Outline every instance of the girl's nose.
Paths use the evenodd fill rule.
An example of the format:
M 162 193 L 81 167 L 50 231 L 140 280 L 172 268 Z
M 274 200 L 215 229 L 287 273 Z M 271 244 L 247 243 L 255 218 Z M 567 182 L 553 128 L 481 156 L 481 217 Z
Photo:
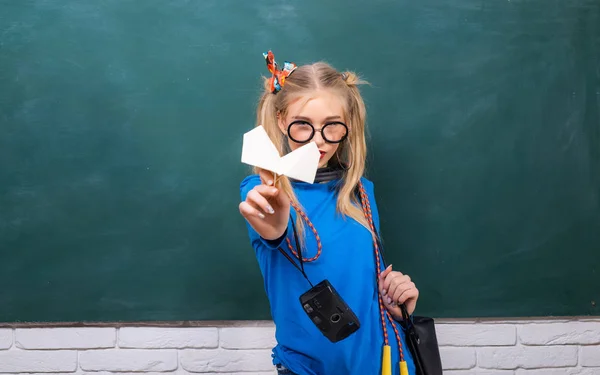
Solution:
M 323 139 L 321 131 L 315 131 L 314 138 L 313 136 L 313 141 L 319 146 L 323 145 L 325 142 L 324 137 Z

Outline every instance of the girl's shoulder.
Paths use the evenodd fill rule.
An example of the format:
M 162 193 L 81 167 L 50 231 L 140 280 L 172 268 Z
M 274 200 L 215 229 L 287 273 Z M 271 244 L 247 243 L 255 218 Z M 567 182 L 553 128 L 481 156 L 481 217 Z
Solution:
M 360 180 L 364 189 L 368 199 L 372 207 L 374 206 L 376 211 L 377 202 L 374 182 L 363 176 Z
M 367 193 L 372 194 L 374 193 L 374 183 L 370 180 L 367 178 L 363 176 L 360 180 Z

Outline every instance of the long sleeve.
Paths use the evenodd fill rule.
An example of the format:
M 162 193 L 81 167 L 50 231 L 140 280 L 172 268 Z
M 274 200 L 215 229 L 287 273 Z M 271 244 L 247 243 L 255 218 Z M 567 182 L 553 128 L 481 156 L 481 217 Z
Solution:
M 245 221 L 252 246 L 257 254 L 264 250 L 275 250 L 282 245 L 291 230 L 289 221 L 288 223 L 288 227 L 282 236 L 275 240 L 268 240 L 261 237 L 247 221 Z M 245 178 L 240 185 L 240 190 L 241 200 L 244 201 L 249 191 L 261 183 L 259 175 L 252 175 Z

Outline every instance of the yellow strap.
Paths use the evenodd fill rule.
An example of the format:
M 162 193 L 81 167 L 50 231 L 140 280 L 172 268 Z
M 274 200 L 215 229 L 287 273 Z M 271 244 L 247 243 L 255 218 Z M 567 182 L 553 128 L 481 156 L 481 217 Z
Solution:
M 382 370 L 381 375 L 392 375 L 391 368 L 391 347 L 388 345 L 384 345 L 383 350 L 382 366 Z
M 400 375 L 409 375 L 408 368 L 406 361 L 401 361 L 400 364 Z

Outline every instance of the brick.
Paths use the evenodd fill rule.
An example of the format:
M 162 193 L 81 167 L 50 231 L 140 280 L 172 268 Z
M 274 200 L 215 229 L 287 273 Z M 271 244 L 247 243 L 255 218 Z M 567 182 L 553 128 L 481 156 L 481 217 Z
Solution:
M 471 369 L 475 367 L 476 363 L 476 353 L 474 348 L 442 347 L 440 349 L 440 354 L 442 361 L 442 365 L 445 370 L 458 370 Z
M 235 328 L 222 328 L 219 333 L 220 341 L 220 347 L 227 349 L 268 349 L 273 348 L 276 344 L 274 327 L 243 327 Z
M 577 320 L 584 322 L 600 322 L 600 317 L 581 317 Z
M 13 333 L 12 329 L 0 329 L 0 350 L 3 350 L 8 349 L 12 346 L 13 340 Z
M 541 319 L 519 318 L 509 318 L 511 319 L 495 320 L 486 320 L 488 319 L 482 320 L 476 319 L 471 321 L 477 324 L 512 324 L 516 325 L 521 324 L 535 324 L 540 323 L 538 324 L 553 323 L 568 323 L 573 320 L 567 318 L 561 319 L 545 319 L 539 318 Z M 455 323 L 457 321 L 449 321 Z
M 105 349 L 103 350 L 92 350 L 80 352 L 79 359 L 79 363 L 82 370 L 87 371 L 131 372 L 172 371 L 176 370 L 178 366 L 177 353 L 175 350 L 149 350 L 127 349 Z
M 578 348 L 571 346 L 551 346 L 547 347 L 496 347 L 478 348 L 478 366 L 482 368 L 491 369 L 512 369 L 523 368 L 527 369 L 542 368 L 565 367 L 573 366 L 577 365 L 578 359 Z
M 600 368 L 588 368 L 584 369 L 578 368 L 563 368 L 559 369 L 535 369 L 531 370 L 519 369 L 517 370 L 515 375 L 596 375 L 600 374 Z
M 570 322 L 568 323 L 562 323 L 558 324 L 554 323 L 544 324 L 527 324 L 519 327 L 519 338 L 521 343 L 525 345 L 559 345 L 572 344 L 579 345 L 600 344 L 600 322 Z
M 512 370 L 490 370 L 474 369 L 469 370 L 458 370 L 444 371 L 444 375 L 515 375 L 515 372 Z
M 20 348 L 27 349 L 83 349 L 110 348 L 115 346 L 116 340 L 116 330 L 113 328 L 106 328 L 91 327 L 87 328 L 34 328 L 16 329 L 15 334 L 15 345 Z
M 219 333 L 217 328 L 165 328 L 143 327 L 132 327 L 128 328 L 121 328 L 119 331 L 119 347 L 124 348 L 157 348 L 161 349 L 174 348 L 217 348 L 219 341 Z
M 0 373 L 41 372 L 39 373 L 56 372 L 74 372 L 77 368 L 77 351 L 60 351 L 18 350 L 9 350 L 0 352 Z
M 439 346 L 486 346 L 509 345 L 515 345 L 517 340 L 517 334 L 516 326 L 507 324 L 442 324 L 436 326 L 436 332 L 438 339 Z
M 581 348 L 581 366 L 586 367 L 600 367 L 600 346 L 587 346 Z
M 274 367 L 272 363 L 271 350 L 228 350 L 224 349 L 210 350 L 199 350 L 187 349 L 180 352 L 180 363 L 183 369 L 190 372 L 215 372 L 220 373 L 225 372 L 230 372 L 273 371 Z

